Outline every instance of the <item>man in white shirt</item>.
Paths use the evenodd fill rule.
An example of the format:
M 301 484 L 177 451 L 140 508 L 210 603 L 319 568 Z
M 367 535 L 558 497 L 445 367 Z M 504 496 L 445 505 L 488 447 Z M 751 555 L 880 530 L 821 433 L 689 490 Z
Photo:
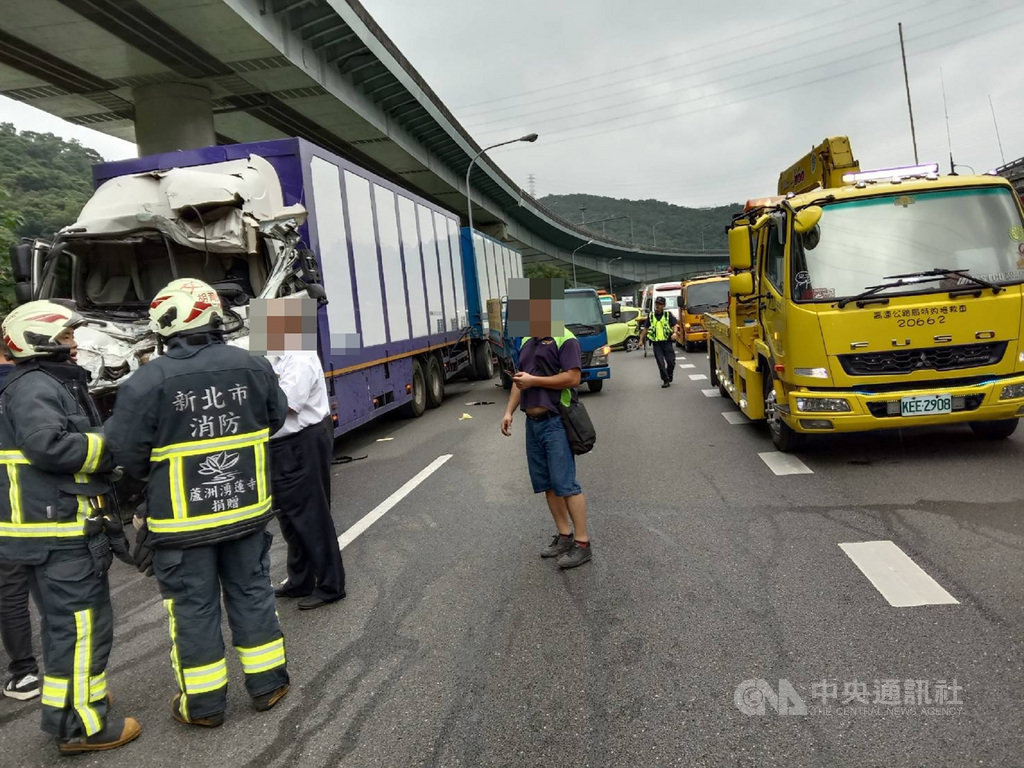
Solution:
M 331 513 L 331 488 L 330 469 L 333 456 L 333 426 L 322 364 L 316 353 L 316 301 L 304 298 L 265 299 L 267 357 L 278 376 L 278 382 L 287 397 L 288 413 L 284 426 L 271 436 L 270 447 L 272 495 L 281 530 L 288 546 L 287 579 L 274 590 L 278 597 L 300 598 L 298 605 L 301 610 L 315 609 L 345 598 L 345 575 L 340 548 Z M 254 350 L 259 348 L 259 303 L 251 322 Z M 301 313 L 295 311 L 301 301 Z

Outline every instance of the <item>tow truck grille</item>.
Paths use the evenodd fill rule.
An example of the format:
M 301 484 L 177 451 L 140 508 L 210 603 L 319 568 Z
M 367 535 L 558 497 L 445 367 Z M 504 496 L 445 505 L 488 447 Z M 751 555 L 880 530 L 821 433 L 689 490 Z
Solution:
M 919 370 L 931 370 L 946 371 L 995 364 L 1003 358 L 1007 345 L 1006 341 L 923 349 L 904 349 L 882 352 L 840 355 L 839 359 L 845 372 L 850 375 L 868 376 L 873 375 L 904 374 Z
M 581 352 L 581 363 L 583 368 L 590 367 L 593 354 L 593 352 Z

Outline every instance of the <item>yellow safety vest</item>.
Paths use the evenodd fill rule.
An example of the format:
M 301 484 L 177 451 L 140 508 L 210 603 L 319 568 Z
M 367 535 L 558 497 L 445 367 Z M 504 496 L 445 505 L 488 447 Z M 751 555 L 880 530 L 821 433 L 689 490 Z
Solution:
M 671 338 L 671 328 L 669 314 L 666 310 L 659 319 L 653 312 L 649 317 L 648 338 L 654 342 L 666 341 Z

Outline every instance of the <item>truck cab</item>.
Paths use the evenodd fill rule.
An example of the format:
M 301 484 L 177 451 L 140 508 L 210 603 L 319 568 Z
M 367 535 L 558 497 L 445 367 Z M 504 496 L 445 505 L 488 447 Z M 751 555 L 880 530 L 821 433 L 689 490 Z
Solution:
M 1020 202 L 1009 183 L 995 176 L 940 176 L 935 165 L 861 172 L 844 140 L 829 139 L 818 149 L 817 163 L 801 161 L 782 175 L 778 197 L 751 201 L 729 229 L 731 299 L 727 317 L 708 315 L 710 380 L 751 419 L 764 419 L 779 450 L 795 450 L 806 435 L 962 423 L 986 439 L 1012 435 L 1024 410 L 1024 321 L 1021 316 L 1024 276 L 1024 222 Z M 821 174 L 818 184 L 807 183 L 811 168 Z
M 694 351 L 698 346 L 707 343 L 708 335 L 704 322 L 704 314 L 723 316 L 727 311 L 729 295 L 728 290 L 729 283 L 727 275 L 718 274 L 693 278 L 683 282 L 679 299 L 679 332 L 682 343 L 687 352 Z

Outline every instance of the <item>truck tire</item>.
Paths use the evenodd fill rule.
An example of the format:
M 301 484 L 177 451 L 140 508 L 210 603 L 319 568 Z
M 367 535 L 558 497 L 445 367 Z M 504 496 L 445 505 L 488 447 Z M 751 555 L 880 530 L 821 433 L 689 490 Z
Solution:
M 439 358 L 435 355 L 430 355 L 427 360 L 425 375 L 426 377 L 426 406 L 431 409 L 440 406 L 444 399 L 445 381 L 444 372 Z
M 764 409 L 766 423 L 773 443 L 780 452 L 789 452 L 797 449 L 804 441 L 804 435 L 793 430 L 782 420 L 776 409 L 777 397 L 774 386 L 774 379 L 769 371 L 764 371 Z
M 685 339 L 684 344 L 684 350 L 689 353 L 694 351 L 696 348 L 696 344 Z
M 1019 421 L 1020 420 L 1015 418 L 1001 420 L 978 422 L 970 422 L 969 425 L 973 432 L 979 437 L 992 440 L 1005 439 L 1011 436 L 1017 428 Z
M 423 414 L 426 409 L 426 387 L 425 376 L 422 365 L 418 359 L 414 359 L 413 364 L 411 384 L 412 386 L 412 400 L 399 408 L 399 413 L 404 416 L 410 418 L 417 418 Z
M 709 379 L 711 386 L 719 386 L 719 381 L 716 369 L 715 355 L 713 346 L 709 341 L 707 354 L 709 363 Z
M 587 382 L 588 390 L 593 393 L 597 393 L 601 392 L 603 388 L 604 380 L 592 380 Z
M 474 376 L 476 380 L 488 380 L 492 378 L 494 374 L 494 364 L 490 349 L 489 343 L 485 341 L 475 345 L 472 350 Z

